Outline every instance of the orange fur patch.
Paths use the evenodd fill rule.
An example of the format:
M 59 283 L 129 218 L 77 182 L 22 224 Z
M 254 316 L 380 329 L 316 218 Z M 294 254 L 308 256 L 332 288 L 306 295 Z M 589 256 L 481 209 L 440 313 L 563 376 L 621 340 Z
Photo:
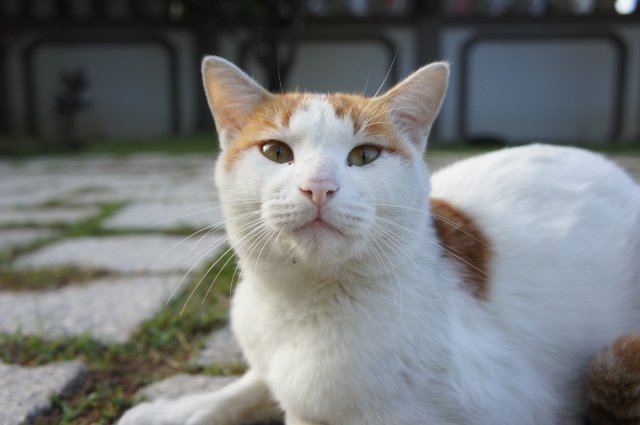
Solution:
M 611 345 L 598 352 L 593 359 L 589 372 L 588 381 L 589 413 L 590 425 L 640 424 L 640 333 L 630 333 L 619 338 Z
M 489 294 L 489 278 L 488 267 L 492 254 L 488 240 L 471 217 L 451 204 L 443 200 L 431 198 L 431 210 L 433 218 L 433 222 L 439 242 L 443 248 L 445 255 L 453 259 L 463 271 L 466 287 L 476 299 L 487 301 Z
M 232 166 L 240 157 L 244 151 L 266 142 L 257 135 L 268 129 L 278 129 L 287 127 L 293 114 L 298 110 L 304 109 L 304 99 L 315 96 L 323 96 L 334 108 L 337 117 L 341 119 L 351 118 L 354 128 L 354 135 L 362 131 L 368 143 L 378 146 L 404 158 L 412 158 L 413 154 L 409 146 L 399 138 L 389 120 L 385 104 L 358 95 L 336 94 L 326 96 L 300 93 L 287 93 L 282 95 L 275 94 L 266 99 L 252 111 L 250 117 L 225 153 L 224 166 L 226 170 L 230 170 Z
M 411 151 L 407 145 L 399 138 L 390 120 L 391 119 L 388 113 L 388 104 L 381 102 L 376 99 L 368 98 L 358 95 L 338 93 L 326 96 L 328 101 L 334 108 L 337 117 L 343 119 L 350 118 L 353 124 L 355 136 L 358 132 L 363 132 L 366 137 L 372 141 L 370 143 L 383 148 L 394 154 L 397 154 L 408 159 L 413 156 Z
M 283 95 L 273 95 L 266 99 L 252 111 L 249 119 L 244 125 L 240 133 L 236 137 L 225 154 L 224 162 L 224 166 L 227 171 L 231 169 L 232 165 L 239 159 L 243 151 L 244 151 L 267 141 L 255 136 L 268 129 L 275 129 L 287 127 L 291 117 L 297 109 L 304 107 L 304 94 L 298 93 L 288 93 Z

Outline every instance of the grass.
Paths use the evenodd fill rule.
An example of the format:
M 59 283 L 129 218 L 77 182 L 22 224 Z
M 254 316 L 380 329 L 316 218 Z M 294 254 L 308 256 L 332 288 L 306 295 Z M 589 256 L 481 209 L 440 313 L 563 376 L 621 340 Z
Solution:
M 128 155 L 140 153 L 165 153 L 170 154 L 203 153 L 216 154 L 219 149 L 216 133 L 200 133 L 189 135 L 155 137 L 132 139 L 99 139 L 87 141 L 83 148 L 70 148 L 62 141 L 47 141 L 30 138 L 18 137 L 0 137 L 0 156 L 13 157 L 27 157 L 39 155 L 56 154 L 74 155 L 79 154 L 101 154 Z
M 209 276 L 219 275 L 204 303 L 201 303 L 210 285 L 195 286 L 202 276 L 196 276 L 184 292 L 168 303 L 159 314 L 145 322 L 129 341 L 123 344 L 106 345 L 88 336 L 63 338 L 47 341 L 35 336 L 12 335 L 6 334 L 0 336 L 0 361 L 28 366 L 37 366 L 57 361 L 78 359 L 87 363 L 90 373 L 84 384 L 69 397 L 53 399 L 54 409 L 49 413 L 37 419 L 36 424 L 111 424 L 138 400 L 135 395 L 142 386 L 177 373 L 204 373 L 220 375 L 241 373 L 245 370 L 239 365 L 215 365 L 205 369 L 194 364 L 193 357 L 207 335 L 225 323 L 228 311 L 231 280 L 236 267 L 232 253 L 227 253 L 210 272 Z M 184 307 L 189 294 L 195 289 L 191 302 Z M 214 263 L 210 263 L 202 270 L 206 270 Z
M 39 290 L 59 288 L 71 284 L 85 283 L 98 278 L 107 276 L 109 273 L 103 270 L 88 270 L 70 266 L 65 266 L 48 269 L 28 270 L 20 270 L 10 269 L 0 270 L 0 291 L 12 291 Z

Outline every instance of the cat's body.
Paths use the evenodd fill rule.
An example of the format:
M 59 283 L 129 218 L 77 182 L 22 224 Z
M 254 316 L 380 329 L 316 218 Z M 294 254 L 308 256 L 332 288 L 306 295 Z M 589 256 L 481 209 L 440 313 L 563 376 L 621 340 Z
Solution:
M 233 300 L 232 324 L 251 369 L 241 380 L 220 392 L 138 406 L 124 417 L 121 424 L 240 424 L 279 416 L 284 410 L 287 425 L 323 424 L 332 425 L 450 424 L 525 425 L 580 424 L 586 414 L 586 381 L 588 366 L 595 352 L 624 333 L 640 328 L 640 190 L 624 172 L 603 158 L 578 149 L 540 146 L 509 149 L 460 162 L 434 175 L 431 186 L 421 152 L 446 88 L 446 69 L 441 65 L 424 68 L 382 98 L 383 107 L 356 96 L 268 95 L 226 62 L 211 58 L 205 66 L 205 82 L 224 150 L 217 164 L 216 177 L 232 243 L 241 260 L 242 278 Z M 377 158 L 359 167 L 351 163 L 352 148 L 378 146 Z M 468 238 L 458 245 L 441 230 L 447 226 L 458 228 Z M 267 149 L 290 146 L 292 157 L 269 159 Z M 464 244 L 472 244 L 474 254 L 467 257 Z

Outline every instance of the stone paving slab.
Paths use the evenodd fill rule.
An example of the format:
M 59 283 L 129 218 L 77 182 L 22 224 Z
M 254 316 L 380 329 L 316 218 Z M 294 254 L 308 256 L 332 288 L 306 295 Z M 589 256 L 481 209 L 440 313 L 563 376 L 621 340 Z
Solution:
M 161 398 L 168 399 L 175 399 L 190 394 L 216 391 L 238 380 L 240 376 L 217 376 L 178 374 L 154 383 L 141 389 L 138 394 L 144 395 L 147 401 L 154 401 Z
M 38 158 L 25 161 L 0 161 L 0 206 L 32 206 L 54 200 L 60 200 L 71 203 L 113 202 L 134 200 L 177 201 L 181 200 L 198 203 L 216 200 L 217 196 L 212 179 L 215 160 L 214 155 L 184 155 L 176 156 L 156 154 L 152 155 L 134 155 L 126 157 L 106 156 L 85 156 L 73 158 Z
M 219 364 L 246 364 L 242 352 L 241 348 L 236 339 L 231 329 L 229 323 L 227 325 L 213 332 L 206 340 L 204 348 L 198 353 L 197 364 L 201 366 L 209 366 L 214 363 Z
M 0 230 L 0 250 L 2 250 L 10 248 L 29 244 L 37 240 L 52 237 L 56 235 L 56 232 L 46 229 L 8 229 L 6 230 Z
M 59 362 L 37 367 L 22 367 L 15 365 L 8 365 L 0 362 L 0 425 L 18 425 L 32 420 L 39 415 L 47 412 L 52 407 L 50 399 L 51 395 L 66 395 L 71 393 L 82 381 L 88 372 L 86 365 L 79 361 L 71 361 L 67 362 Z
M 98 214 L 99 209 L 91 207 L 83 208 L 57 208 L 35 209 L 18 210 L 14 209 L 6 210 L 0 210 L 0 225 L 13 225 L 36 224 L 42 225 L 62 223 L 63 224 L 72 224 L 89 218 Z
M 220 205 L 216 202 L 199 204 L 195 203 L 174 203 L 136 203 L 128 206 L 119 211 L 103 223 L 103 227 L 110 229 L 145 229 L 156 230 L 189 227 L 199 230 L 209 226 L 220 224 L 224 221 Z M 215 228 L 223 231 L 222 225 Z
M 214 257 L 226 246 L 221 235 L 201 237 L 196 235 L 188 239 L 180 236 L 162 235 L 130 235 L 128 236 L 90 237 L 67 239 L 53 243 L 31 253 L 24 255 L 17 260 L 16 267 L 20 269 L 30 269 L 65 266 L 67 265 L 85 268 L 101 269 L 121 273 L 136 273 L 149 271 L 155 273 L 170 273 L 177 269 L 184 273 L 192 267 L 197 270 Z
M 142 276 L 138 277 L 108 278 L 81 285 L 70 285 L 56 290 L 40 291 L 0 292 L 0 331 L 14 333 L 19 330 L 24 334 L 35 334 L 50 340 L 62 336 L 74 336 L 89 333 L 105 343 L 121 343 L 127 341 L 130 335 L 143 321 L 152 317 L 159 312 L 181 280 L 181 276 Z M 177 291 L 181 292 L 185 286 L 184 282 Z

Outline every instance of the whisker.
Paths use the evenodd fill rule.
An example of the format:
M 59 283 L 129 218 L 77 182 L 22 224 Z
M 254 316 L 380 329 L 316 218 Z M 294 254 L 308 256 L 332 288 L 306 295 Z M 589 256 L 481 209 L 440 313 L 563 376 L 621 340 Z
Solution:
M 206 248 L 200 252 L 200 253 L 208 249 L 208 251 L 201 256 L 189 269 L 185 274 L 176 287 L 170 296 L 167 302 L 168 303 L 174 295 L 183 282 L 196 265 L 208 254 L 223 243 L 225 243 L 230 237 L 228 234 L 225 238 L 221 238 L 217 241 L 212 243 Z M 178 269 L 182 267 L 188 260 L 185 260 L 182 264 Z M 191 257 L 192 259 L 199 254 L 199 253 Z
M 195 232 L 181 240 L 175 244 L 168 250 L 163 254 L 150 266 L 149 267 L 145 273 L 146 274 L 148 274 L 159 261 L 170 252 L 182 243 L 199 233 L 212 227 L 216 226 L 215 223 L 214 225 L 208 226 L 202 229 Z
M 190 260 L 199 255 L 209 248 L 212 245 L 210 245 L 195 254 L 186 258 L 181 265 L 176 268 L 173 273 L 174 273 Z M 246 228 L 259 221 L 262 220 L 260 217 L 258 218 L 253 220 L 249 222 L 244 224 L 237 229 L 237 231 L 245 230 Z M 224 236 L 219 240 L 222 240 L 223 242 L 228 240 L 228 239 L 232 236 L 228 234 Z M 190 251 L 189 255 L 192 252 Z M 214 241 L 212 244 L 215 243 Z
M 162 224 L 168 222 L 176 220 L 198 214 L 222 208 L 222 206 L 216 206 L 218 207 L 209 208 L 199 211 L 187 214 L 177 217 L 170 218 L 151 225 L 146 226 L 145 228 L 149 228 L 157 226 Z M 256 201 L 245 201 L 247 202 L 243 202 L 232 204 L 228 206 L 235 205 L 240 205 L 258 202 Z
M 386 222 L 395 226 L 397 226 L 414 234 L 440 247 L 453 256 L 462 261 L 471 267 L 484 274 L 488 277 L 493 279 L 491 275 L 480 269 L 453 252 L 452 251 L 456 251 L 448 246 L 438 241 L 435 241 L 423 235 L 421 235 L 403 226 L 385 219 L 378 217 L 379 220 Z
M 385 256 L 389 262 L 389 264 L 393 270 L 397 280 L 398 284 L 398 285 L 401 289 L 401 286 L 399 276 L 390 258 L 384 249 L 378 244 L 377 240 L 373 239 L 373 242 L 378 246 L 380 250 Z M 392 286 L 391 284 L 394 300 L 394 305 L 398 304 L 397 303 L 394 286 L 393 285 L 393 279 L 390 277 L 391 282 L 392 280 Z M 390 275 L 387 268 L 387 272 L 389 276 L 390 276 Z M 386 265 L 383 261 L 383 263 L 384 264 L 386 269 Z
M 374 225 L 372 229 L 377 228 L 378 235 L 382 230 L 388 235 L 394 238 L 396 242 L 390 241 L 390 242 L 407 253 L 412 255 L 413 259 L 409 258 L 414 264 L 418 269 L 423 276 L 436 293 L 446 311 L 448 316 L 451 317 L 447 307 L 439 292 L 431 280 L 424 272 L 419 263 L 417 258 L 414 253 L 409 250 L 403 245 L 397 241 L 396 236 L 397 237 L 406 241 L 407 240 L 403 238 L 394 234 L 390 230 L 378 225 Z M 416 278 L 415 273 L 412 272 Z M 405 265 L 409 266 L 405 262 Z M 424 252 L 423 250 L 420 251 Z
M 222 257 L 221 255 L 220 258 L 211 266 L 200 280 L 196 285 L 185 302 L 185 303 L 180 313 L 181 316 L 188 303 L 201 283 L 208 273 L 224 256 L 224 253 Z M 228 253 L 231 248 L 225 252 L 225 254 Z M 204 256 L 198 260 L 198 262 L 201 261 Z M 256 230 L 255 228 L 252 232 Z M 260 227 L 256 228 L 259 229 L 260 229 Z M 183 281 L 179 282 L 182 283 L 182 282 Z M 261 223 L 260 226 L 262 225 Z
M 423 210 L 405 206 L 393 204 L 375 204 L 378 206 L 387 206 L 412 210 L 418 212 L 423 212 L 429 214 L 435 218 L 440 220 L 447 224 L 448 224 L 464 233 L 476 241 L 480 243 L 486 247 L 490 247 L 486 243 L 476 238 L 457 225 L 453 222 L 439 215 L 427 210 Z
M 195 248 L 206 236 L 210 235 L 213 231 L 218 230 L 223 227 L 229 222 L 244 218 L 249 217 L 253 215 L 259 214 L 262 212 L 260 210 L 244 213 L 230 219 L 224 221 L 215 225 L 218 228 L 213 228 L 204 235 L 200 239 L 190 250 L 187 254 L 187 261 L 191 253 Z

